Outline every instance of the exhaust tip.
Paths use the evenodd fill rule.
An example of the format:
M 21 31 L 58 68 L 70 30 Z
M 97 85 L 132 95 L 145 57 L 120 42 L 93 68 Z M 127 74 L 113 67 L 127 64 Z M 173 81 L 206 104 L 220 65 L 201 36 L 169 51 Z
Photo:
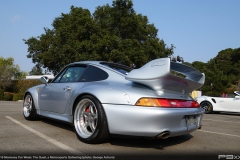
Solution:
M 161 133 L 156 137 L 160 139 L 165 139 L 169 138 L 170 134 L 170 132 L 169 131 L 165 131 Z

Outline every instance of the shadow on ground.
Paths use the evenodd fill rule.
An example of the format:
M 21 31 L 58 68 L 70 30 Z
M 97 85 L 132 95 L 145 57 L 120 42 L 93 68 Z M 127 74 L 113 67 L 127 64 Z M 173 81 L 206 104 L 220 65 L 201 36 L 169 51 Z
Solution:
M 137 148 L 152 148 L 156 149 L 163 150 L 167 147 L 183 143 L 190 140 L 193 136 L 189 134 L 185 135 L 175 137 L 171 137 L 167 139 L 156 139 L 138 138 L 111 138 L 110 143 L 111 145 L 122 146 Z
M 152 148 L 162 150 L 164 150 L 166 147 L 175 145 L 183 143 L 190 140 L 193 136 L 189 134 L 186 135 L 174 137 L 171 137 L 167 139 L 154 139 L 146 138 L 130 137 L 132 138 L 126 137 L 111 137 L 108 143 L 112 144 L 110 145 L 121 146 L 137 148 Z M 50 125 L 64 129 L 74 132 L 74 127 L 70 124 L 53 120 L 42 118 L 41 121 Z

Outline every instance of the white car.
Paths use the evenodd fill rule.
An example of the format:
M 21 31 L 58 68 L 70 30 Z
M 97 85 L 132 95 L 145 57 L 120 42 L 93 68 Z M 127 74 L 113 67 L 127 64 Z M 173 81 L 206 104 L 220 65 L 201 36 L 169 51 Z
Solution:
M 215 97 L 203 96 L 196 98 L 196 100 L 200 105 L 203 110 L 204 108 L 204 112 L 206 113 L 219 112 L 240 112 L 240 91 L 234 91 L 235 95 L 235 97 L 233 98 Z

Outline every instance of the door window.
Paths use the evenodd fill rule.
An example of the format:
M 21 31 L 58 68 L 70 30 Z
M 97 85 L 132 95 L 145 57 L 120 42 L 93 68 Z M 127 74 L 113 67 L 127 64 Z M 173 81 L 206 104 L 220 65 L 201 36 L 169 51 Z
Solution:
M 85 66 L 71 66 L 62 71 L 54 81 L 55 82 L 65 83 L 74 82 L 78 82 L 79 80 L 79 79 L 83 73 L 86 68 Z

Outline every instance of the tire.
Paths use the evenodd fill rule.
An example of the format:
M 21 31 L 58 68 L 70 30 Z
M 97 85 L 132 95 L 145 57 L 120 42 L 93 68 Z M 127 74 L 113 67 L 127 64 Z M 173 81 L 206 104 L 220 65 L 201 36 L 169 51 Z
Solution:
M 27 93 L 24 99 L 23 106 L 23 114 L 25 119 L 28 120 L 36 120 L 38 118 L 35 107 L 33 99 L 31 95 L 31 94 L 28 93 L 28 95 Z
M 215 111 L 212 113 L 217 114 L 222 113 L 219 111 Z
M 97 100 L 93 97 L 89 95 L 87 95 L 82 97 L 77 101 L 74 112 L 74 120 L 73 122 L 76 134 L 79 140 L 85 143 L 93 144 L 106 142 L 109 138 L 109 133 L 106 116 L 104 111 L 99 101 Z
M 213 108 L 212 104 L 208 101 L 203 101 L 200 105 L 202 109 L 203 109 L 205 114 L 209 114 L 213 112 Z

